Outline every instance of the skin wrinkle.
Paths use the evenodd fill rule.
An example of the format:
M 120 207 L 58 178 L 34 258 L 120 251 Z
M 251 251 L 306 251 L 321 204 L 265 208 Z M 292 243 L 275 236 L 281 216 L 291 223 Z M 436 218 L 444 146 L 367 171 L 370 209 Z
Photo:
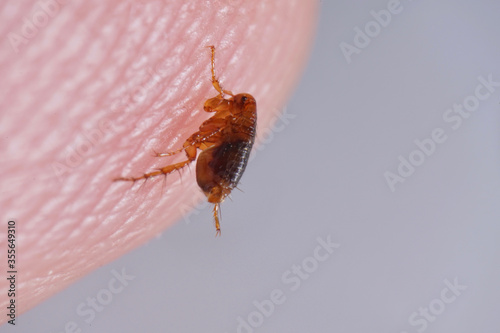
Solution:
M 210 115 L 203 111 L 204 100 L 217 95 L 210 82 L 209 50 L 204 47 L 211 44 L 217 47 L 216 70 L 223 86 L 234 93 L 245 92 L 253 94 L 258 102 L 259 121 L 257 136 L 270 126 L 270 122 L 279 112 L 295 83 L 307 55 L 315 25 L 316 2 L 287 1 L 228 2 L 226 15 L 218 19 L 218 11 L 224 2 L 191 3 L 146 1 L 140 4 L 100 2 L 93 0 L 77 5 L 68 1 L 35 36 L 19 46 L 20 52 L 15 53 L 6 36 L 0 47 L 0 91 L 5 92 L 0 127 L 0 146 L 7 154 L 0 170 L 6 177 L 0 177 L 0 206 L 9 208 L 2 212 L 2 220 L 17 219 L 18 259 L 23 278 L 18 280 L 18 315 L 86 274 L 147 241 L 182 217 L 184 205 L 191 206 L 193 196 L 201 197 L 195 182 L 194 166 L 183 171 L 182 182 L 177 174 L 169 175 L 165 184 L 162 178 L 135 185 L 110 182 L 116 176 L 133 175 L 185 159 L 182 153 L 174 157 L 154 158 L 151 149 L 163 152 L 179 148 L 187 137 Z M 101 134 L 98 139 L 60 181 L 52 167 L 55 162 L 65 165 L 68 152 L 77 149 L 79 143 L 88 141 L 83 134 L 98 129 Z M 31 0 L 30 5 L 18 11 L 8 21 L 9 31 L 20 35 L 24 16 L 30 18 L 37 1 Z M 151 78 L 150 69 L 158 71 L 162 76 L 155 84 L 147 88 L 145 98 L 138 101 L 131 100 L 139 87 L 147 85 Z M 6 247 L 6 229 L 0 228 L 0 247 Z M 104 120 L 111 124 L 108 129 L 101 129 L 99 123 Z M 0 280 L 0 289 L 6 290 L 6 280 Z M 0 298 L 0 307 L 6 306 L 6 298 Z M 17 1 L 11 0 L 7 5 L 19 6 Z M 188 35 L 182 29 L 197 29 Z M 181 5 L 184 19 L 180 21 Z M 211 215 L 205 221 L 212 224 Z M 273 16 L 273 25 L 267 25 Z M 277 57 L 269 58 L 272 51 Z M 282 38 L 290 34 L 295 38 Z
M 122 67 L 125 68 L 129 68 L 131 65 L 135 60 L 136 59 L 132 57 L 131 59 L 126 66 Z M 139 52 L 146 43 L 146 41 L 144 38 L 144 41 L 140 47 L 139 50 Z M 104 62 L 101 66 L 103 67 L 107 65 Z M 99 68 L 95 71 L 98 72 L 100 68 Z M 127 24 L 123 24 L 124 28 L 126 25 Z M 149 34 L 151 30 L 149 30 L 148 32 Z M 93 75 L 89 75 L 89 79 L 91 76 Z M 139 147 L 136 149 L 140 149 Z M 118 44 L 117 42 L 115 45 Z M 149 28 L 152 29 L 152 27 Z M 68 207 L 65 205 L 64 205 L 64 206 Z M 70 201 L 69 199 L 68 202 Z M 81 132 L 81 129 L 80 130 Z

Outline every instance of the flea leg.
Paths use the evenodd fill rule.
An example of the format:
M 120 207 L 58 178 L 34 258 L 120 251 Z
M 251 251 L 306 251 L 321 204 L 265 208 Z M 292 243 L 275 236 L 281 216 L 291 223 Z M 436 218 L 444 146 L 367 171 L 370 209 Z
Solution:
M 153 150 L 155 158 L 156 157 L 160 157 L 171 156 L 179 153 L 185 150 L 185 147 L 184 147 L 177 150 L 165 153 L 160 153 L 154 150 Z
M 174 171 L 181 169 L 196 159 L 197 151 L 197 146 L 190 146 L 185 149 L 188 159 L 184 161 L 170 165 L 160 168 L 156 171 L 150 172 L 137 177 L 120 177 L 113 180 L 116 181 L 132 181 L 134 182 L 141 179 L 146 179 L 154 177 L 160 175 L 166 175 L 171 173 Z
M 213 213 L 213 214 L 215 222 L 216 232 L 216 237 L 221 235 L 220 224 L 219 219 L 219 215 L 220 205 L 221 204 L 218 203 L 214 204 Z
M 215 48 L 212 44 L 211 46 L 206 46 L 211 49 L 211 67 L 212 79 L 212 83 L 215 89 L 219 92 L 219 96 L 221 97 L 225 94 L 227 94 L 231 96 L 234 96 L 232 92 L 225 90 L 223 90 L 218 79 L 216 78 L 215 71 Z
M 226 126 L 226 120 L 222 119 L 215 119 L 211 118 L 203 123 L 200 127 L 200 130 L 189 137 L 185 142 L 182 148 L 177 150 L 165 153 L 159 153 L 154 151 L 156 157 L 160 157 L 171 156 L 183 151 L 191 147 L 195 146 L 200 149 L 204 149 L 207 145 L 205 143 L 210 142 L 217 142 L 219 138 L 221 130 Z M 205 144 L 202 148 L 201 146 L 204 144 Z

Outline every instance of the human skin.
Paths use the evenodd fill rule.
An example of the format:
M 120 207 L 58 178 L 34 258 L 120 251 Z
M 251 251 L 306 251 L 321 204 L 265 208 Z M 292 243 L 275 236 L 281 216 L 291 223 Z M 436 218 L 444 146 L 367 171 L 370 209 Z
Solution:
M 204 198 L 196 186 L 193 164 L 181 179 L 177 173 L 169 175 L 165 186 L 162 178 L 149 180 L 145 185 L 111 181 L 118 176 L 135 176 L 152 169 L 185 159 L 184 153 L 162 158 L 152 157 L 152 151 L 165 152 L 180 148 L 185 140 L 210 115 L 203 111 L 203 101 L 217 94 L 210 81 L 210 44 L 216 47 L 216 71 L 224 89 L 252 94 L 257 101 L 258 123 L 257 137 L 276 120 L 299 77 L 312 44 L 318 5 L 315 1 L 292 0 L 228 1 L 86 1 L 78 2 L 62 0 L 25 1 L 11 0 L 1 4 L 0 89 L 1 100 L 0 147 L 2 154 L 0 185 L 1 226 L 0 231 L 0 250 L 7 251 L 7 220 L 16 220 L 16 268 L 20 277 L 16 282 L 17 315 L 24 312 L 88 273 L 144 243 L 173 224 L 193 207 L 193 197 Z M 5 309 L 9 301 L 2 291 L 0 308 Z M 0 280 L 0 291 L 9 289 L 5 278 Z M 4 258 L 0 264 L 4 273 L 8 270 Z M 211 216 L 207 216 L 207 223 L 212 223 Z M 9 318 L 2 315 L 2 323 Z

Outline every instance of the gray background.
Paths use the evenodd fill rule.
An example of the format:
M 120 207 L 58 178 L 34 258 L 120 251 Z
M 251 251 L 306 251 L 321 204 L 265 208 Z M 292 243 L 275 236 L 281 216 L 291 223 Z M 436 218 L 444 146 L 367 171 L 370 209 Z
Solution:
M 287 121 L 279 120 L 248 167 L 241 184 L 244 193 L 238 191 L 223 206 L 223 237 L 215 239 L 209 206 L 203 206 L 146 245 L 101 268 L 19 318 L 16 329 L 4 324 L 0 331 L 62 332 L 71 321 L 85 332 L 238 332 L 239 316 L 256 327 L 239 328 L 239 332 L 498 332 L 500 301 L 499 201 L 500 193 L 499 114 L 500 86 L 455 130 L 442 118 L 447 110 L 475 93 L 479 75 L 500 82 L 500 1 L 401 1 L 402 9 L 348 64 L 339 46 L 342 42 L 353 44 L 356 26 L 362 29 L 374 19 L 369 11 L 386 9 L 388 1 L 323 1 L 317 39 L 306 72 L 286 109 Z M 400 155 L 407 159 L 418 147 L 413 141 L 428 139 L 435 128 L 441 128 L 447 137 L 403 183 L 397 183 L 392 193 L 383 175 L 386 171 L 397 173 Z M 114 270 L 134 277 L 88 324 L 75 310 L 89 297 L 104 296 Z M 271 313 L 259 314 L 254 301 L 264 304 L 279 289 L 283 294 Z M 321 261 L 314 260 L 318 237 L 341 245 L 330 254 L 321 250 Z M 293 265 L 304 266 L 311 272 L 301 278 L 290 271 Z M 456 280 L 464 288 L 454 292 L 445 288 Z M 428 319 L 418 313 L 430 307 Z M 301 280 L 299 288 L 287 279 Z

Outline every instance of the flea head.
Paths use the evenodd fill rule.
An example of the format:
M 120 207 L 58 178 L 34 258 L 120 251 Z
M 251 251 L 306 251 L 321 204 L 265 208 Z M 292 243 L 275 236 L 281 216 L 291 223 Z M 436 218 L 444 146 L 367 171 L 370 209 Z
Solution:
M 242 112 L 255 112 L 256 108 L 256 102 L 253 96 L 249 94 L 243 93 L 239 94 L 238 94 L 233 97 L 235 107 Z

